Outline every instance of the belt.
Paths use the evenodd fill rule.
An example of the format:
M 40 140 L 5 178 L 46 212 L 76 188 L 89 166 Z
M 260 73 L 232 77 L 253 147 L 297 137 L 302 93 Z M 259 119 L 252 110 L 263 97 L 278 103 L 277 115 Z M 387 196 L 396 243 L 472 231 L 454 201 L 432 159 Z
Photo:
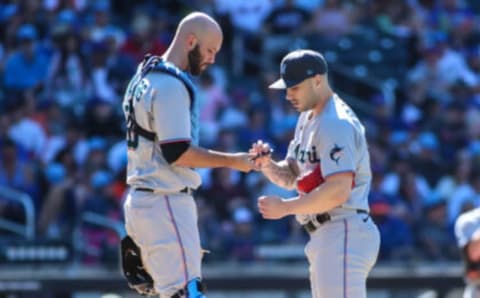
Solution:
M 183 193 L 190 195 L 192 195 L 195 190 L 195 189 L 187 187 L 185 187 L 178 192 Z M 154 193 L 155 191 L 154 189 L 139 187 L 134 189 L 136 190 L 134 191 L 149 192 Z
M 301 226 L 309 233 L 312 233 L 321 225 L 331 220 L 332 216 L 328 213 L 320 213 L 322 214 L 317 214 L 315 218 L 318 223 L 317 225 L 313 220 L 311 220 Z M 358 209 L 354 211 L 358 214 L 369 214 L 366 210 Z

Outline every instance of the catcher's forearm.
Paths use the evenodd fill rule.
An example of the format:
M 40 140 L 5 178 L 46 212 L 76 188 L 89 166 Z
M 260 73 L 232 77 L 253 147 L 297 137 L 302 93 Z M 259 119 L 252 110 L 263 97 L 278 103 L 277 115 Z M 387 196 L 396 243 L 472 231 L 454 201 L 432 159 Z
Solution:
M 272 159 L 267 165 L 261 168 L 262 173 L 273 183 L 281 187 L 291 190 L 296 187 L 296 180 L 297 176 L 294 171 L 290 166 L 287 161 L 275 162 Z
M 212 150 L 206 149 L 192 145 L 174 162 L 174 165 L 179 166 L 195 168 L 210 168 L 227 167 L 234 168 L 236 163 L 237 155 L 236 153 L 230 153 L 220 152 Z

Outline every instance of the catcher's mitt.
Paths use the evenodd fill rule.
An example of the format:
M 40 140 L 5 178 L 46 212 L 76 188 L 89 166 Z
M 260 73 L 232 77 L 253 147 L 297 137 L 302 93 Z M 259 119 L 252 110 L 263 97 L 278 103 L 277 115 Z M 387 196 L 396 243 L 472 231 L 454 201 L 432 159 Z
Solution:
M 121 251 L 121 256 L 122 270 L 124 275 L 127 280 L 129 287 L 135 290 L 140 294 L 150 296 L 156 294 L 152 277 L 150 275 L 144 268 L 142 262 L 140 249 L 135 243 L 131 237 L 127 235 L 127 236 L 122 239 L 120 253 Z

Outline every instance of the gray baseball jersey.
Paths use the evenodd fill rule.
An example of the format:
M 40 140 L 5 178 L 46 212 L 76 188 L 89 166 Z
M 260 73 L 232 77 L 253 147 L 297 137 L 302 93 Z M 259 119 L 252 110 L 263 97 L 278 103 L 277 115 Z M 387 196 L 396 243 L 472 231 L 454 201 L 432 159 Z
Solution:
M 480 232 L 480 207 L 471 211 L 465 213 L 458 217 L 455 224 L 455 234 L 457 239 L 458 247 L 462 248 L 471 241 L 474 235 Z
M 133 111 L 125 110 L 125 115 L 128 120 L 128 113 L 134 113 L 136 121 L 141 128 L 156 133 L 156 140 L 153 142 L 140 136 L 128 149 L 127 183 L 131 186 L 151 188 L 161 192 L 176 192 L 186 187 L 197 188 L 201 182 L 200 176 L 192 169 L 169 164 L 162 155 L 160 144 L 165 143 L 183 141 L 189 141 L 194 144 L 198 143 L 196 107 L 191 107 L 192 103 L 187 89 L 181 80 L 169 74 L 153 71 L 149 72 L 143 79 L 139 80 L 140 68 L 128 86 L 124 102 L 124 107 L 128 107 L 128 94 L 134 94 Z M 169 67 L 175 68 L 170 63 Z M 169 65 L 168 61 L 163 63 Z
M 309 269 L 312 294 L 313 298 L 334 297 L 350 297 L 367 298 L 365 283 L 368 275 L 375 263 L 378 254 L 380 242 L 380 235 L 375 223 L 366 215 L 357 213 L 347 209 L 360 209 L 368 211 L 368 196 L 371 180 L 369 156 L 363 127 L 351 109 L 335 94 L 327 103 L 323 111 L 315 117 L 311 117 L 311 112 L 304 112 L 300 114 L 294 138 L 289 147 L 287 158 L 295 159 L 299 167 L 301 177 L 314 177 L 308 188 L 301 187 L 305 179 L 297 179 L 297 190 L 308 192 L 322 184 L 329 175 L 344 172 L 352 172 L 354 176 L 351 195 L 345 204 L 327 212 L 332 216 L 332 220 L 318 227 L 314 232 L 310 233 L 310 239 L 305 248 L 305 252 L 310 265 Z M 298 215 L 297 219 L 302 225 L 309 221 L 316 222 L 314 214 Z
M 465 213 L 464 213 L 458 217 L 455 223 L 455 235 L 457 239 L 457 244 L 462 251 L 468 243 L 474 239 L 478 239 L 480 235 L 480 208 L 478 208 Z M 480 297 L 480 281 L 476 280 L 471 280 L 466 277 L 466 286 L 463 294 L 463 298 L 475 298 Z
M 157 65 L 154 61 L 159 57 L 151 57 L 140 66 L 127 88 L 123 105 L 127 122 L 128 163 L 127 170 L 127 182 L 131 187 L 124 204 L 125 224 L 127 232 L 141 249 L 143 265 L 154 281 L 155 290 L 162 297 L 171 297 L 191 281 L 201 277 L 201 247 L 197 223 L 198 219 L 195 202 L 191 194 L 179 191 L 186 187 L 197 188 L 200 184 L 200 176 L 192 169 L 169 164 L 163 156 L 160 144 L 187 141 L 197 145 L 197 111 L 195 105 L 195 94 L 193 85 L 187 75 L 171 63 L 160 60 Z
M 364 127 L 351 109 L 335 94 L 327 103 L 323 111 L 315 117 L 311 117 L 311 111 L 301 112 L 295 131 L 295 135 L 289 146 L 287 158 L 296 160 L 299 167 L 301 176 L 319 166 L 320 168 L 320 185 L 327 176 L 337 173 L 350 172 L 354 173 L 354 181 L 350 197 L 346 203 L 338 208 L 369 210 L 368 203 L 368 194 L 370 189 L 371 177 L 370 163 Z M 302 224 L 312 219 L 313 214 L 297 216 L 297 220 Z

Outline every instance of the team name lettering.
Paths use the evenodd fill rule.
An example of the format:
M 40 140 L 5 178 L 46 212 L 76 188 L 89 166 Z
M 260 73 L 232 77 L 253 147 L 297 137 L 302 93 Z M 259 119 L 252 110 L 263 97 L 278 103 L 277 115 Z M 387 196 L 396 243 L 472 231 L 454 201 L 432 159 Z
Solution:
M 311 149 L 307 150 L 300 150 L 300 145 L 297 145 L 294 151 L 295 153 L 295 157 L 299 162 L 304 163 L 308 161 L 310 163 L 318 163 L 321 161 L 320 160 L 317 156 L 316 146 L 311 146 Z

